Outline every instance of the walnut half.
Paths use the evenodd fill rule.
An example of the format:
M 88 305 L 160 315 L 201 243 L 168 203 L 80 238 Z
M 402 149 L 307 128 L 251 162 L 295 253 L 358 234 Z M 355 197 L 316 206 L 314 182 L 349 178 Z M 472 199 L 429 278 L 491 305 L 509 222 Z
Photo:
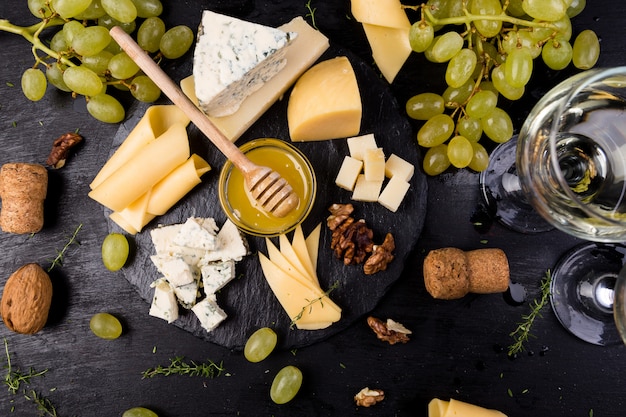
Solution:
M 406 328 L 401 324 L 389 319 L 385 322 L 377 318 L 371 316 L 366 319 L 369 326 L 375 333 L 378 339 L 382 341 L 385 341 L 392 345 L 398 343 L 407 343 L 409 340 L 409 336 L 412 332 Z
M 369 407 L 376 404 L 384 399 L 384 391 L 377 389 L 371 389 L 365 386 L 360 392 L 355 395 L 354 399 L 357 406 Z
M 388 264 L 394 259 L 393 250 L 395 250 L 395 242 L 391 232 L 386 234 L 384 241 L 381 245 L 374 245 L 372 253 L 365 263 L 364 266 L 364 273 L 368 275 L 374 274 L 380 271 L 386 270 Z
M 52 149 L 46 161 L 46 164 L 56 169 L 62 168 L 64 166 L 69 154 L 71 148 L 72 148 L 82 141 L 82 136 L 74 132 L 70 132 L 62 135 L 53 142 Z

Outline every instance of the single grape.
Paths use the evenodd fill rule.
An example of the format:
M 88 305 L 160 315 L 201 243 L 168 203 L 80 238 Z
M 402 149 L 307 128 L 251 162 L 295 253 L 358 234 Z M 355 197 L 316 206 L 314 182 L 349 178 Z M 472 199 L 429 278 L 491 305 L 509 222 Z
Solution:
M 65 83 L 63 80 L 63 75 L 64 67 L 63 69 L 59 63 L 49 65 L 46 69 L 46 77 L 49 83 L 61 91 L 70 92 L 72 91 Z
M 150 103 L 154 102 L 160 97 L 161 91 L 157 85 L 147 76 L 143 75 L 139 75 L 132 80 L 130 87 L 130 91 L 132 96 L 139 101 L 143 102 Z
M 477 58 L 476 54 L 472 49 L 464 48 L 455 55 L 448 63 L 445 75 L 445 79 L 447 84 L 452 87 L 460 87 L 466 83 L 471 78 L 477 63 Z
M 139 70 L 139 66 L 130 58 L 126 52 L 121 52 L 113 56 L 109 61 L 108 68 L 112 77 L 122 80 L 123 79 L 128 79 L 134 76 Z
M 85 56 L 91 56 L 99 53 L 107 47 L 111 40 L 111 37 L 108 30 L 104 27 L 100 26 L 90 26 L 85 28 L 74 36 L 71 43 L 72 48 L 80 55 Z
M 467 114 L 471 117 L 477 119 L 484 117 L 493 111 L 497 104 L 497 96 L 492 91 L 486 90 L 481 90 L 474 94 L 469 100 L 465 108 Z
M 520 30 L 516 31 L 510 31 L 503 37 L 502 46 L 503 49 L 508 55 L 514 50 L 522 48 L 529 51 L 533 59 L 538 57 L 541 53 L 542 48 L 540 42 L 539 42 L 533 38 L 533 33 L 527 30 Z
M 111 271 L 118 271 L 124 266 L 127 261 L 129 254 L 129 243 L 127 238 L 121 233 L 109 233 L 103 241 L 101 249 L 102 260 L 105 267 Z
M 523 0 L 522 7 L 527 14 L 533 18 L 551 22 L 559 19 L 565 15 L 568 7 L 565 1 L 561 0 Z
M 124 23 L 129 23 L 134 21 L 137 17 L 137 9 L 134 4 L 131 0 L 101 0 L 102 6 L 108 15 L 114 19 Z
M 411 47 L 413 51 L 420 53 L 425 51 L 430 46 L 433 41 L 434 37 L 434 30 L 433 26 L 429 23 L 424 21 L 419 21 L 412 24 L 409 33 L 409 42 Z
M 572 52 L 572 60 L 573 64 L 576 68 L 585 70 L 593 67 L 598 62 L 600 51 L 600 46 L 598 38 L 594 31 L 588 29 L 582 31 L 575 39 Z
M 526 13 L 523 9 L 522 5 L 523 1 L 524 0 L 509 0 L 508 6 L 506 10 L 507 14 L 508 14 L 515 17 L 523 17 Z
M 39 101 L 44 97 L 47 86 L 47 79 L 43 71 L 37 68 L 30 68 L 25 70 L 21 78 L 21 87 L 24 95 L 31 101 Z
M 86 28 L 78 21 L 74 20 L 70 20 L 64 24 L 62 29 L 67 45 L 71 45 L 74 37 Z
M 434 176 L 441 174 L 449 168 L 450 164 L 447 154 L 447 144 L 442 144 L 429 148 L 426 152 L 423 161 L 423 167 L 424 171 L 427 175 Z
M 445 109 L 443 96 L 433 93 L 421 93 L 410 98 L 409 99 L 406 104 L 406 111 L 408 116 L 417 120 L 427 120 L 439 114 L 443 113 Z
M 547 42 L 543 47 L 542 52 L 542 59 L 549 68 L 555 70 L 561 70 L 567 67 L 572 60 L 573 53 L 573 49 L 570 42 L 561 40 L 556 39 Z
M 193 43 L 194 39 L 194 35 L 192 31 L 188 26 L 180 25 L 167 30 L 161 39 L 160 46 L 160 50 L 163 55 L 164 56 L 169 59 L 175 59 L 184 55 L 189 49 Z
M 91 3 L 87 9 L 81 13 L 75 16 L 75 19 L 80 20 L 96 20 L 106 15 L 106 11 L 104 9 L 101 4 L 101 0 L 92 0 Z
M 248 339 L 244 348 L 244 356 L 248 361 L 256 363 L 261 361 L 269 356 L 276 346 L 277 342 L 277 334 L 270 328 L 264 327 L 255 331 Z
M 448 158 L 451 164 L 457 168 L 464 168 L 468 166 L 473 158 L 474 152 L 471 142 L 466 138 L 462 136 L 454 136 L 448 143 L 447 152 Z
M 118 338 L 122 333 L 122 326 L 119 320 L 111 314 L 102 312 L 103 313 L 98 313 L 92 316 L 90 320 L 90 329 L 97 337 L 108 340 L 113 340 Z
M 63 73 L 63 80 L 68 87 L 73 91 L 79 94 L 87 96 L 91 96 L 99 94 L 102 90 L 102 82 L 96 73 L 86 67 L 81 65 L 81 66 L 68 67 Z
M 502 143 L 507 141 L 513 136 L 513 126 L 511 118 L 505 111 L 497 107 L 488 115 L 480 120 L 483 128 L 483 132 L 493 141 L 497 143 Z
M 53 51 L 57 52 L 61 52 L 65 51 L 69 49 L 69 45 L 66 39 L 64 30 L 60 30 L 51 37 L 50 43 L 50 47 Z
M 569 6 L 567 10 L 567 15 L 570 19 L 576 16 L 582 12 L 586 6 L 586 0 L 573 0 Z
M 107 94 L 98 94 L 98 95 L 90 97 L 87 102 L 87 111 L 96 119 L 106 123 L 119 123 L 125 118 L 125 110 L 119 101 L 113 97 Z
M 270 390 L 270 396 L 273 402 L 277 404 L 284 404 L 292 400 L 296 395 L 301 387 L 303 378 L 302 373 L 296 366 L 288 365 L 281 369 L 276 375 L 272 383 Z
M 450 31 L 434 38 L 433 42 L 428 49 L 424 52 L 427 59 L 432 62 L 439 63 L 447 62 L 463 48 L 464 41 L 460 34 L 454 31 Z
M 160 0 L 132 0 L 137 10 L 137 16 L 141 18 L 146 18 L 159 16 L 162 12 L 163 8 L 162 4 Z
M 110 30 L 113 26 L 119 26 L 125 32 L 129 34 L 133 33 L 136 28 L 136 22 L 135 20 L 128 22 L 123 22 L 116 19 L 108 15 L 102 16 L 104 17 L 99 18 L 97 22 L 99 26 L 103 26 Z
M 452 134 L 454 130 L 454 121 L 448 114 L 441 114 L 433 117 L 426 121 L 418 131 L 417 135 L 418 145 L 425 147 L 432 147 L 444 143 Z
M 511 51 L 507 57 L 505 69 L 505 78 L 508 84 L 515 88 L 522 88 L 527 84 L 532 74 L 533 66 L 533 59 L 531 54 L 527 48 L 518 48 Z
M 135 407 L 125 411 L 122 415 L 122 417 L 158 417 L 158 415 L 154 412 L 146 408 L 142 407 Z
M 47 18 L 51 16 L 52 12 L 47 1 L 48 0 L 27 0 L 27 4 L 30 11 L 35 17 L 40 18 Z
M 514 87 L 508 83 L 506 79 L 505 72 L 505 68 L 508 63 L 504 63 L 499 66 L 494 68 L 492 72 L 491 78 L 493 85 L 501 95 L 510 100 L 516 100 L 520 99 L 523 95 L 525 91 L 525 87 Z
M 480 84 L 480 90 L 485 91 L 489 91 L 493 92 L 496 96 L 496 98 L 499 94 L 498 90 L 495 87 L 492 81 L 482 81 Z
M 56 11 L 59 15 L 65 19 L 73 18 L 74 16 L 78 15 L 86 10 L 89 6 L 92 0 L 51 0 L 51 5 L 52 9 Z
M 477 142 L 472 142 L 473 152 L 473 157 L 471 161 L 468 166 L 471 169 L 477 172 L 481 172 L 488 168 L 489 160 L 489 155 L 485 148 L 481 144 Z
M 167 29 L 162 19 L 158 17 L 149 17 L 141 24 L 137 32 L 137 42 L 141 48 L 148 52 L 153 53 L 159 51 L 161 39 Z
M 457 121 L 457 130 L 459 135 L 463 136 L 472 142 L 478 142 L 481 137 L 483 132 L 481 123 L 479 119 L 473 118 L 468 116 L 464 116 Z
M 470 79 L 464 84 L 460 87 L 456 88 L 452 87 L 447 87 L 442 96 L 444 100 L 446 107 L 452 108 L 456 108 L 463 104 L 468 100 L 472 93 L 474 89 L 475 84 L 474 80 Z
M 113 55 L 112 53 L 106 50 L 104 50 L 96 54 L 89 56 L 84 56 L 82 59 L 82 65 L 90 69 L 94 72 L 99 75 L 104 75 L 108 68 L 109 62 Z
M 471 3 L 470 10 L 472 14 L 480 15 L 493 16 L 502 14 L 502 6 L 499 0 L 473 0 Z M 496 20 L 478 20 L 474 22 L 477 31 L 482 35 L 487 38 L 495 37 L 499 34 L 502 28 L 502 21 Z

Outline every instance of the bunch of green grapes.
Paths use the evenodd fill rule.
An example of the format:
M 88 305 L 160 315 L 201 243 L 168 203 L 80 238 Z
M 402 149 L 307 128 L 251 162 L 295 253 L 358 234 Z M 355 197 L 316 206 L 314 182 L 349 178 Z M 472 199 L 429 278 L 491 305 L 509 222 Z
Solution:
M 429 62 L 446 63 L 445 81 L 448 87 L 442 94 L 422 93 L 410 98 L 405 105 L 408 116 L 424 122 L 417 135 L 419 145 L 427 148 L 423 163 L 424 171 L 430 175 L 440 174 L 451 166 L 481 171 L 487 168 L 489 161 L 488 151 L 478 142 L 484 136 L 499 144 L 512 138 L 514 128 L 511 118 L 497 103 L 500 96 L 512 101 L 521 98 L 532 75 L 534 60 L 540 57 L 549 69 L 562 70 L 572 63 L 578 69 L 588 69 L 594 66 L 599 57 L 600 47 L 596 34 L 590 30 L 583 31 L 572 41 L 572 26 L 570 20 L 584 9 L 586 0 L 430 0 L 414 8 L 421 11 L 421 18 L 411 26 L 409 40 L 413 50 L 424 55 Z M 444 31 L 451 26 L 452 30 Z
M 182 25 L 167 29 L 160 16 L 163 7 L 160 0 L 28 0 L 28 8 L 34 16 L 41 19 L 40 23 L 27 27 L 16 26 L 5 20 L 0 20 L 0 30 L 19 34 L 32 43 L 35 62 L 33 66 L 24 71 L 21 80 L 22 91 L 29 100 L 38 101 L 44 97 L 49 83 L 62 91 L 71 92 L 73 96 L 84 96 L 88 112 L 96 119 L 109 123 L 118 123 L 125 118 L 125 109 L 117 98 L 107 90 L 111 88 L 129 92 L 136 99 L 143 102 L 154 102 L 160 97 L 161 91 L 139 68 L 111 37 L 108 30 L 114 26 L 120 26 L 129 34 L 135 33 L 138 44 L 158 62 L 163 58 L 175 59 L 184 55 L 193 44 L 194 34 L 189 27 Z M 44 41 L 40 37 L 45 28 L 59 28 L 48 40 Z

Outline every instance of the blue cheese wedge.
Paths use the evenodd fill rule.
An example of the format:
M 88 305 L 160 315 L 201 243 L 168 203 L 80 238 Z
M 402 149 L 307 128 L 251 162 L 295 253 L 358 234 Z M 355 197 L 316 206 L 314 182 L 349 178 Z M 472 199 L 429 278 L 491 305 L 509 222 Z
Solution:
M 174 292 L 179 303 L 182 307 L 188 309 L 192 308 L 195 304 L 198 296 L 199 284 L 197 280 L 193 282 L 185 285 L 174 287 Z
M 246 242 L 237 227 L 228 219 L 222 226 L 217 236 L 218 244 L 217 249 L 213 251 L 207 251 L 205 255 L 200 262 L 202 264 L 206 264 L 217 261 L 223 261 L 230 260 L 239 261 L 248 254 L 248 248 Z
M 153 282 L 154 292 L 153 298 L 149 312 L 149 315 L 155 317 L 165 320 L 169 323 L 173 322 L 179 317 L 177 300 L 174 291 L 174 289 L 163 277 Z
M 213 219 L 203 219 L 191 217 L 180 227 L 176 236 L 173 241 L 174 245 L 189 248 L 203 250 L 214 250 L 217 246 L 217 235 L 218 227 Z
M 174 256 L 164 256 L 154 255 L 150 258 L 159 271 L 163 274 L 165 279 L 175 287 L 190 284 L 198 280 L 198 273 L 196 268 L 186 262 L 182 257 Z
M 203 287 L 206 294 L 214 294 L 222 288 L 235 277 L 235 262 L 231 259 L 226 261 L 220 261 L 202 265 L 201 272 Z
M 198 31 L 198 36 L 194 54 L 193 74 L 195 82 L 195 91 L 199 106 L 210 117 L 221 117 L 230 115 L 236 112 L 245 98 L 254 92 L 275 75 L 286 65 L 285 49 L 296 36 L 296 34 L 238 19 L 210 11 L 204 11 Z
M 200 321 L 200 325 L 207 331 L 211 331 L 217 327 L 221 322 L 227 318 L 226 314 L 218 305 L 213 297 L 207 296 L 206 298 L 194 305 L 191 309 Z

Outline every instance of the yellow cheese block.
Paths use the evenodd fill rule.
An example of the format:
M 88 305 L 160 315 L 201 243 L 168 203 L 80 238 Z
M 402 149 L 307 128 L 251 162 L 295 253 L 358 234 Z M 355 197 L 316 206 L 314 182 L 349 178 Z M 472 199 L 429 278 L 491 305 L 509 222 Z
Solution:
M 382 148 L 378 148 L 374 149 L 369 149 L 365 151 L 363 163 L 364 173 L 365 179 L 368 181 L 384 181 L 385 177 L 385 157 L 384 152 Z
M 359 175 L 362 171 L 363 165 L 363 161 L 346 155 L 343 160 L 338 173 L 335 179 L 335 184 L 341 188 L 351 191 L 353 190 L 357 179 Z
M 348 146 L 349 152 L 351 157 L 361 161 L 364 159 L 365 151 L 369 149 L 374 149 L 378 148 L 375 138 L 374 134 L 370 133 L 370 134 L 347 138 L 346 142 Z
M 364 30 L 372 51 L 372 55 L 378 67 L 385 78 L 391 84 L 410 55 L 412 51 L 409 41 L 409 28 L 393 28 L 365 23 L 363 23 Z
M 364 174 L 359 174 L 356 181 L 352 196 L 351 195 L 352 200 L 366 202 L 376 202 L 380 194 L 384 180 L 374 181 L 369 181 L 366 179 Z
M 351 5 L 351 10 L 354 17 L 358 22 L 393 28 L 401 28 L 405 29 L 410 28 L 411 24 L 399 0 L 352 0 Z
M 286 91 L 329 47 L 329 41 L 327 37 L 312 27 L 301 17 L 297 17 L 278 28 L 286 32 L 296 32 L 297 36 L 285 49 L 286 66 L 277 74 L 269 80 L 258 90 L 244 100 L 237 112 L 229 116 L 219 117 L 209 117 L 214 125 L 229 139 L 234 142 L 273 104 L 283 95 Z M 198 103 L 195 93 L 194 80 L 193 75 L 181 80 L 181 89 L 193 102 Z
M 290 96 L 287 113 L 290 136 L 292 141 L 312 141 L 343 138 L 356 135 L 360 130 L 362 111 L 361 97 L 355 73 L 347 57 L 341 56 L 318 63 L 312 67 L 301 76 L 295 84 Z
M 411 185 L 400 176 L 393 176 L 384 188 L 378 198 L 379 203 L 392 212 L 396 212 L 408 191 Z
M 431 417 L 507 417 L 506 415 L 499 411 L 491 409 L 487 409 L 479 406 L 452 399 L 449 402 L 435 398 L 428 404 L 428 416 Z

